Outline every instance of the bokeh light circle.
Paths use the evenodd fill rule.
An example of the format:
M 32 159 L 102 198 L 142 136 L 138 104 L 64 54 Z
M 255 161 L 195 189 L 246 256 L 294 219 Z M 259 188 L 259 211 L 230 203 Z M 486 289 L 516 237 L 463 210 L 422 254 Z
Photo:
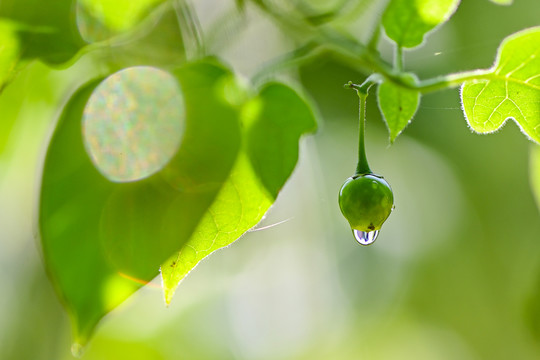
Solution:
M 179 148 L 183 132 L 184 122 L 184 107 L 179 85 L 172 75 L 164 71 L 150 67 L 131 67 L 118 72 L 105 79 L 95 90 L 89 99 L 84 111 L 82 123 L 83 137 L 88 154 L 99 171 L 110 180 L 116 182 L 127 182 L 139 180 L 154 174 L 167 164 Z

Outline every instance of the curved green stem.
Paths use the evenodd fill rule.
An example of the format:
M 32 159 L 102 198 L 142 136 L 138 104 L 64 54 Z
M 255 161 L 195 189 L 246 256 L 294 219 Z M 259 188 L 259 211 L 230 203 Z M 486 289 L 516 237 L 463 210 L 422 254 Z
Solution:
M 369 91 L 374 82 L 371 76 L 365 82 L 360 85 L 354 84 L 350 82 L 345 85 L 345 88 L 355 89 L 359 98 L 359 124 L 358 147 L 358 160 L 355 175 L 373 174 L 369 166 L 365 149 L 365 134 L 366 112 L 366 102 Z
M 429 79 L 424 80 L 414 83 L 402 78 L 399 74 L 385 73 L 382 74 L 385 78 L 398 85 L 406 88 L 420 91 L 422 93 L 427 93 L 453 87 L 459 86 L 464 82 L 474 80 L 489 79 L 493 72 L 492 68 L 485 70 L 476 70 L 459 73 L 450 74 Z
M 358 148 L 358 161 L 355 175 L 360 175 L 371 174 L 372 172 L 369 166 L 366 154 L 365 147 L 365 133 L 366 111 L 366 100 L 368 95 L 358 91 L 359 101 L 359 125 Z
M 401 45 L 396 44 L 394 58 L 394 69 L 398 72 L 402 72 L 404 68 L 403 63 L 403 47 L 399 46 Z
M 186 50 L 186 57 L 189 59 L 196 59 L 202 57 L 206 52 L 201 29 L 198 18 L 195 13 L 190 3 L 185 0 L 176 0 L 174 3 L 174 7 L 182 35 L 184 39 L 184 43 L 190 46 L 185 46 Z

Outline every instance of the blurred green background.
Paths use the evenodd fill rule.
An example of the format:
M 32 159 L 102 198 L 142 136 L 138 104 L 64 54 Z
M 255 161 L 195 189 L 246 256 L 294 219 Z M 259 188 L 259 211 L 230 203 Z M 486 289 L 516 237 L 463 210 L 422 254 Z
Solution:
M 529 184 L 528 163 L 530 144 L 512 121 L 495 135 L 475 135 L 468 129 L 461 109 L 458 88 L 425 95 L 413 122 L 391 147 L 373 96 L 368 104 L 367 151 L 372 169 L 386 178 L 394 189 L 396 208 L 382 230 L 376 244 L 367 248 L 358 246 L 337 206 L 337 193 L 344 180 L 353 173 L 355 166 L 358 103 L 355 94 L 342 88 L 347 81 L 361 82 L 367 76 L 344 64 L 339 57 L 324 53 L 287 76 L 300 82 L 318 106 L 322 119 L 318 134 L 302 139 L 299 165 L 260 227 L 287 220 L 284 224 L 248 233 L 233 245 L 208 257 L 182 282 L 170 307 L 165 308 L 158 278 L 105 318 L 83 358 L 90 359 L 540 359 L 540 220 Z M 35 236 L 39 175 L 46 144 L 63 103 L 78 86 L 101 70 L 91 56 L 85 56 L 69 68 L 55 71 L 36 61 L 24 69 L 0 97 L 0 359 L 71 359 L 69 322 L 46 276 Z M 540 12 L 539 0 L 516 0 L 514 6 L 502 7 L 485 0 L 464 0 L 451 20 L 430 36 L 422 48 L 406 54 L 406 68 L 425 78 L 451 72 L 492 66 L 499 42 L 510 33 L 538 24 Z M 292 40 L 259 11 L 248 7 L 246 29 L 224 29 L 216 51 L 241 75 L 250 78 L 263 63 L 294 47 Z M 233 1 L 202 0 L 193 2 L 204 31 L 210 31 L 221 16 L 235 9 Z M 361 39 L 368 39 L 370 26 L 383 7 L 378 1 L 365 1 L 365 14 L 349 14 L 358 19 L 349 27 Z M 379 49 L 391 60 L 391 45 L 384 38 Z M 332 2 L 312 1 L 315 6 L 328 6 Z

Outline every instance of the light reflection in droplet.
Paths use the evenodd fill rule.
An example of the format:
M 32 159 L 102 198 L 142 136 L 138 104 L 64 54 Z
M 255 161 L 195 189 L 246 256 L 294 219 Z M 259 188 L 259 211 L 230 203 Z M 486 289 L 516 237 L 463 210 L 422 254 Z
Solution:
M 377 238 L 379 233 L 379 230 L 372 231 L 370 232 L 366 232 L 354 229 L 353 231 L 355 238 L 359 244 L 365 246 L 373 244 Z
M 85 107 L 82 127 L 85 146 L 93 162 L 102 174 L 112 181 L 119 182 L 135 181 L 149 176 L 163 168 L 176 152 L 180 144 L 183 131 L 184 119 L 183 103 L 179 88 L 173 76 L 161 70 L 149 67 L 132 67 L 113 74 L 97 87 Z

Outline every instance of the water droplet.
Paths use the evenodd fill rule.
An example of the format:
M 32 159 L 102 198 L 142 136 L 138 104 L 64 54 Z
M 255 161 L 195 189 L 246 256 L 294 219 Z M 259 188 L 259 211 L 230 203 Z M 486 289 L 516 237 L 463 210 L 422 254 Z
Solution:
M 356 239 L 358 243 L 364 246 L 370 245 L 375 242 L 379 233 L 379 230 L 372 231 L 370 232 L 366 232 L 354 229 L 353 232 Z

